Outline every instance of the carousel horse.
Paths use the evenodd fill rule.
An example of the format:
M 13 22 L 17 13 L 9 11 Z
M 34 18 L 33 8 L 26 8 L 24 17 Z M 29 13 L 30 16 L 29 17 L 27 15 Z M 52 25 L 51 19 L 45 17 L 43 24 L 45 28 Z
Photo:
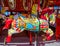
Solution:
M 5 42 L 8 42 L 6 43 L 11 42 L 12 35 L 16 33 L 20 33 L 24 31 L 25 30 L 27 30 L 33 32 L 38 32 L 39 30 L 40 27 L 40 30 L 48 34 L 50 36 L 46 39 L 48 40 L 51 39 L 49 38 L 53 36 L 53 31 L 49 28 L 49 24 L 48 21 L 44 20 L 46 19 L 40 19 L 42 18 L 38 19 L 38 18 L 33 16 L 29 18 L 23 17 L 24 16 L 20 16 L 16 19 L 13 19 L 12 24 L 11 22 L 11 27 L 12 28 L 8 29 L 8 35 L 5 40 Z M 39 25 L 40 25 L 40 26 L 39 27 Z
M 50 9 L 47 8 L 47 9 L 45 9 L 42 11 L 42 17 L 38 19 L 36 16 L 32 16 L 27 18 L 23 16 L 19 16 L 17 19 L 13 19 L 11 23 L 11 28 L 10 29 L 8 29 L 8 36 L 5 38 L 5 41 L 3 42 L 8 43 L 8 42 L 11 42 L 12 35 L 16 33 L 20 33 L 23 32 L 24 30 L 31 31 L 31 32 L 39 32 L 39 31 L 43 31 L 44 33 L 46 33 L 46 36 L 47 38 L 45 39 L 50 40 L 54 33 L 53 32 L 49 27 L 49 18 L 50 16 L 49 17 L 48 10 L 49 10 L 49 12 L 50 12 Z M 53 13 L 50 13 L 50 15 Z M 51 22 L 52 23 L 53 21 Z M 47 9 L 49 9 L 47 10 Z M 41 29 L 39 30 L 39 29 Z M 52 19 L 51 19 L 52 20 Z M 6 24 L 7 25 L 7 24 Z

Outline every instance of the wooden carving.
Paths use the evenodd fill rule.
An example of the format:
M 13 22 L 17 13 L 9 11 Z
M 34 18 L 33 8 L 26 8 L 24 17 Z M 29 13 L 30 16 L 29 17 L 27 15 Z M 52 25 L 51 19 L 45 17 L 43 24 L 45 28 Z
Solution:
M 31 10 L 32 4 L 33 4 L 33 0 L 23 0 L 23 7 L 25 11 Z
M 14 10 L 16 7 L 16 0 L 8 0 L 8 4 L 11 10 Z

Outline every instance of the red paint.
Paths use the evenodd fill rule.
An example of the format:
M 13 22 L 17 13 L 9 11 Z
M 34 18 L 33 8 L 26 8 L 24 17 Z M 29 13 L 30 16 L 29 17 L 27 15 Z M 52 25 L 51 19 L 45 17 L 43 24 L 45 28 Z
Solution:
M 56 18 L 56 39 L 57 41 L 59 36 L 60 38 L 60 18 Z
M 11 22 L 12 24 L 12 19 L 6 19 L 5 24 L 3 28 L 3 31 L 5 29 L 9 29 L 10 27 Z
M 5 7 L 9 7 L 9 11 L 11 11 L 15 12 L 13 11 L 17 12 L 21 12 L 25 11 L 24 7 L 23 6 L 23 0 L 16 0 L 16 8 L 13 10 L 11 10 L 8 4 L 8 0 L 4 0 L 4 5 Z M 28 3 L 32 1 L 31 0 L 27 0 L 27 2 L 26 2 L 28 6 L 28 11 L 30 12 L 32 7 L 30 6 L 31 4 L 31 3 Z M 36 4 L 37 2 L 38 4 L 38 1 L 34 0 Z M 32 6 L 33 4 L 32 2 Z M 29 5 L 29 4 L 30 4 L 30 5 Z
M 11 42 L 11 36 L 7 36 L 9 37 L 6 37 L 6 41 L 7 43 Z
M 32 34 L 29 30 L 28 33 L 28 34 L 30 38 L 30 44 L 32 44 Z
M 0 1 L 0 6 L 1 4 L 1 0 Z
M 32 44 L 32 33 L 30 31 L 30 44 Z
M 53 0 L 55 5 L 60 6 L 60 0 Z

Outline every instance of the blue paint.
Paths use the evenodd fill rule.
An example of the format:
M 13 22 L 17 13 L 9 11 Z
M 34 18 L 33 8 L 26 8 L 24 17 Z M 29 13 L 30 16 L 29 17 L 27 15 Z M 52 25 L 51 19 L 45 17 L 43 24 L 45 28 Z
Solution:
M 32 24 L 28 23 L 27 22 L 26 28 L 29 29 L 33 29 L 34 27 Z
M 56 10 L 60 8 L 58 6 L 54 6 L 55 11 Z
M 0 7 L 0 13 L 2 9 L 2 8 L 1 4 Z
M 7 10 L 4 14 L 5 16 L 9 16 L 10 14 L 9 10 L 8 12 Z

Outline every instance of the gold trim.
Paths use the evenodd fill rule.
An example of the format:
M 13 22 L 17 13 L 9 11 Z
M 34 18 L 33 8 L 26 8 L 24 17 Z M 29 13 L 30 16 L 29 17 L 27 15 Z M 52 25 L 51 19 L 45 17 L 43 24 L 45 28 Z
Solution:
M 8 4 L 11 10 L 14 10 L 16 7 L 16 0 L 8 0 Z
M 30 7 L 26 6 L 25 5 L 25 4 L 27 0 L 23 0 L 23 6 L 26 11 L 28 11 L 28 8 Z M 32 7 L 33 1 L 34 0 L 29 1 L 31 2 L 27 2 L 31 4 L 31 5 L 28 6 Z

